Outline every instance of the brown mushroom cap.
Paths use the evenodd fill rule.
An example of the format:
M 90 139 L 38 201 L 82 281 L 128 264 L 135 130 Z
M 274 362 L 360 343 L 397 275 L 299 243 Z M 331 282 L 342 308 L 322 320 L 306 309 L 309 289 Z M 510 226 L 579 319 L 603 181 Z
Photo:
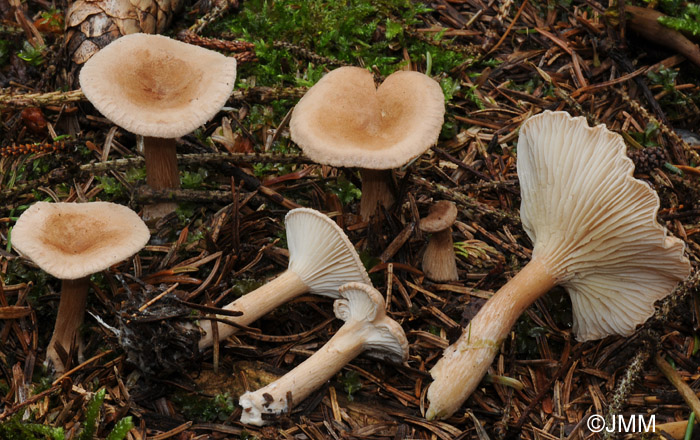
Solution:
M 100 271 L 129 257 L 137 252 L 148 242 L 150 235 L 147 227 L 136 213 L 124 206 L 107 202 L 75 203 L 57 203 L 37 202 L 24 212 L 18 219 L 12 231 L 12 245 L 45 271 L 59 279 L 78 279 Z
M 455 204 L 450 201 L 438 201 L 432 205 L 429 211 L 429 215 L 421 220 L 419 226 L 422 231 L 432 233 L 444 230 L 452 226 L 456 219 L 458 211 Z
M 371 73 L 364 69 L 356 67 L 341 67 L 327 74 L 305 94 L 294 109 L 290 123 L 291 137 L 311 159 L 319 163 L 342 167 L 356 167 L 379 170 L 400 167 L 421 154 L 437 141 L 444 119 L 444 96 L 438 83 L 420 72 L 398 71 L 387 77 L 380 86 L 376 87 Z
M 116 40 L 95 54 L 83 67 L 80 74 L 80 84 L 88 100 L 106 117 L 116 124 L 133 133 L 146 136 L 165 138 L 175 138 L 187 134 L 213 117 L 225 103 L 232 91 L 236 75 L 236 60 L 218 53 L 162 36 L 136 33 L 124 36 Z

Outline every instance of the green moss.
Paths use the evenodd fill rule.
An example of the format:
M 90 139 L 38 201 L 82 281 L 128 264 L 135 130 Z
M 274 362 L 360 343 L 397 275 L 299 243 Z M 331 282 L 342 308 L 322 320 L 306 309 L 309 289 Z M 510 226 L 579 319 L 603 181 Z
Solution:
M 348 371 L 343 375 L 341 376 L 340 381 L 343 386 L 343 388 L 347 394 L 348 400 L 353 401 L 353 395 L 362 388 L 362 382 L 358 373 L 354 371 Z
M 28 423 L 23 420 L 21 415 L 19 414 L 0 424 L 0 438 L 7 440 L 65 440 L 65 434 L 62 428 L 55 428 L 45 425 L 34 423 Z
M 208 175 L 208 171 L 205 169 L 200 167 L 197 172 L 183 171 L 181 174 L 180 179 L 182 188 L 187 189 L 194 189 L 192 190 L 201 189 L 204 185 L 204 183 L 207 179 Z
M 192 420 L 200 422 L 222 422 L 227 420 L 235 408 L 235 404 L 233 398 L 227 393 L 217 395 L 212 398 L 205 397 L 200 395 L 179 392 L 172 396 L 173 403 L 178 407 L 180 411 L 188 420 Z
M 351 182 L 341 175 L 336 180 L 330 180 L 326 182 L 326 189 L 337 195 L 343 205 L 347 205 L 352 202 L 360 199 L 362 193 L 360 189 L 358 188 Z
M 94 177 L 99 181 L 99 186 L 103 189 L 104 193 L 114 198 L 123 197 L 126 193 L 126 191 L 122 184 L 116 179 L 112 177 L 105 175 L 98 175 Z
M 241 279 L 237 280 L 233 287 L 231 292 L 234 296 L 239 297 L 244 295 L 262 286 L 265 283 L 260 281 L 251 279 Z
M 281 85 L 310 86 L 319 80 L 327 66 L 310 63 L 299 59 L 287 49 L 273 43 L 280 41 L 306 49 L 322 57 L 353 65 L 375 66 L 382 75 L 387 75 L 395 71 L 404 64 L 401 47 L 406 47 L 412 60 L 418 62 L 424 62 L 426 52 L 430 52 L 433 59 L 433 72 L 445 71 L 460 64 L 464 60 L 461 54 L 440 49 L 425 42 L 412 39 L 405 35 L 404 28 L 419 22 L 418 16 L 429 11 L 425 6 L 408 0 L 386 1 L 352 0 L 335 1 L 313 0 L 282 0 L 278 1 L 252 0 L 244 3 L 244 7 L 225 24 L 232 33 L 254 43 L 259 62 L 241 66 L 241 76 L 248 86 L 252 85 L 250 78 L 255 77 L 255 85 Z

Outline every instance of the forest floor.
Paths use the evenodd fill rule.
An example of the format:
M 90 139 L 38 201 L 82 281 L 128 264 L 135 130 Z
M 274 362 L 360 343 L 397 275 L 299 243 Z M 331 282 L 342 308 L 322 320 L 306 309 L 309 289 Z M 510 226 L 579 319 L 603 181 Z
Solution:
M 687 420 L 692 411 L 653 362 L 658 355 L 669 362 L 692 389 L 700 389 L 700 300 L 694 275 L 658 306 L 656 314 L 633 335 L 580 343 L 572 332 L 572 305 L 564 289 L 557 287 L 526 310 L 503 345 L 490 371 L 496 381 L 485 381 L 454 416 L 444 421 L 425 421 L 425 389 L 431 382 L 429 370 L 488 298 L 530 260 L 532 245 L 519 220 L 520 197 L 516 168 L 518 129 L 527 118 L 545 110 L 565 110 L 623 135 L 638 178 L 651 184 L 660 197 L 659 222 L 684 241 L 690 262 L 697 265 L 700 249 L 699 165 L 700 79 L 698 68 L 681 54 L 638 37 L 618 10 L 593 0 L 527 1 L 438 0 L 425 5 L 405 0 L 389 1 L 245 0 L 201 29 L 201 36 L 217 39 L 221 48 L 233 40 L 250 42 L 239 59 L 236 88 L 225 108 L 209 123 L 178 141 L 178 154 L 189 155 L 180 165 L 182 187 L 176 212 L 152 227 L 152 240 L 138 256 L 92 277 L 80 358 L 74 352 L 68 373 L 58 376 L 43 364 L 59 300 L 60 282 L 19 256 L 11 244 L 11 229 L 17 217 L 35 201 L 113 201 L 137 210 L 153 196 L 142 190 L 145 172 L 142 162 L 122 160 L 136 156 L 136 137 L 105 120 L 75 89 L 74 70 L 64 50 L 61 16 L 67 5 L 35 0 L 22 4 L 0 0 L 0 311 L 0 438 L 77 438 L 96 416 L 88 414 L 95 391 L 106 390 L 95 435 L 104 439 L 119 421 L 131 416 L 129 439 L 262 438 L 333 439 L 577 439 L 600 438 L 585 425 L 591 415 L 654 416 L 656 425 Z M 197 353 L 197 333 L 191 330 L 204 305 L 222 306 L 287 269 L 284 215 L 296 205 L 314 208 L 332 216 L 356 246 L 376 288 L 388 297 L 388 314 L 404 328 L 411 348 L 408 362 L 397 367 L 360 356 L 279 422 L 262 429 L 240 424 L 239 396 L 289 371 L 323 345 L 342 324 L 332 313 L 332 300 L 307 294 L 271 313 L 206 353 Z M 369 223 L 359 219 L 359 173 L 312 163 L 289 138 L 289 113 L 297 101 L 323 74 L 341 65 L 365 66 L 380 80 L 399 69 L 423 71 L 440 83 L 446 99 L 445 123 L 437 145 L 395 173 L 399 203 Z M 435 284 L 423 276 L 420 262 L 428 237 L 415 226 L 438 199 L 456 203 L 459 282 Z M 34 47 L 14 17 L 16 11 L 43 23 L 44 47 Z M 175 36 L 192 25 L 200 12 L 180 14 L 165 34 Z M 516 387 L 499 384 L 498 375 L 516 379 Z M 44 100 L 23 94 L 58 92 Z M 170 293 L 143 307 L 166 290 Z

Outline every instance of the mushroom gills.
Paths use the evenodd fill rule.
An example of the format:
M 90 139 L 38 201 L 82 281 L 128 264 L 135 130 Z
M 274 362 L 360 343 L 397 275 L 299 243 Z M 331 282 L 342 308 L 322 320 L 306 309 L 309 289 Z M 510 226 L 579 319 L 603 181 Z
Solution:
M 241 423 L 263 426 L 268 420 L 263 415 L 279 415 L 290 410 L 338 372 L 345 365 L 364 351 L 372 353 L 375 357 L 395 363 L 404 362 L 408 355 L 408 343 L 401 326 L 386 315 L 384 299 L 379 292 L 366 284 L 354 282 L 339 287 L 339 299 L 334 302 L 334 311 L 337 317 L 346 322 L 323 347 L 291 371 L 276 381 L 254 392 L 247 392 L 240 397 L 239 403 L 242 408 Z

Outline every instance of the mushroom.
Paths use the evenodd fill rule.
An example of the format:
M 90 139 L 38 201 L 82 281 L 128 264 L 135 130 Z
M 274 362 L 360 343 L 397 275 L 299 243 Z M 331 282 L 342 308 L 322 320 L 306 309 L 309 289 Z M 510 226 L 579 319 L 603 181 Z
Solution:
M 226 305 L 223 309 L 243 312 L 240 316 L 226 318 L 239 325 L 246 326 L 281 305 L 307 292 L 334 298 L 338 297 L 338 287 L 349 282 L 357 282 L 372 285 L 369 277 L 353 246 L 341 228 L 332 220 L 325 215 L 315 210 L 307 208 L 299 208 L 289 211 L 285 218 L 288 247 L 290 256 L 288 269 L 272 281 Z M 199 343 L 200 351 L 212 345 L 214 340 L 210 321 L 202 321 L 201 328 L 205 333 Z M 236 327 L 229 325 L 219 325 L 218 329 L 219 339 L 223 339 L 236 332 Z
M 601 125 L 590 129 L 583 117 L 572 118 L 567 112 L 547 112 L 526 120 L 520 131 L 517 167 L 521 190 L 521 215 L 523 226 L 534 245 L 531 261 L 487 302 L 464 330 L 458 341 L 448 347 L 430 373 L 434 379 L 426 394 L 431 403 L 426 416 L 430 419 L 445 418 L 454 413 L 478 385 L 517 318 L 534 301 L 556 285 L 562 285 L 571 295 L 574 318 L 573 329 L 579 341 L 587 341 L 615 334 L 627 336 L 653 314 L 655 301 L 667 296 L 677 283 L 690 273 L 690 263 L 684 256 L 684 242 L 668 234 L 655 218 L 660 201 L 651 186 L 633 178 L 633 163 L 626 157 L 623 139 Z
M 87 99 L 106 117 L 116 124 L 133 133 L 144 136 L 144 151 L 148 186 L 157 190 L 180 187 L 176 153 L 176 138 L 183 136 L 211 119 L 225 103 L 232 91 L 236 75 L 236 61 L 219 53 L 162 36 L 137 33 L 124 36 L 109 44 L 86 62 L 80 73 L 80 84 Z M 174 210 L 175 203 L 160 203 L 144 208 L 144 219 L 157 219 Z
M 367 220 L 376 212 L 379 205 L 389 208 L 394 203 L 393 184 L 391 169 L 402 166 L 421 154 L 437 141 L 444 119 L 444 96 L 438 83 L 425 74 L 411 71 L 398 71 L 388 76 L 377 89 L 370 71 L 356 67 L 341 67 L 327 74 L 303 96 L 294 109 L 290 122 L 291 137 L 311 159 L 319 163 L 339 167 L 359 167 L 362 180 L 362 194 L 360 210 L 363 219 Z
M 136 213 L 124 206 L 107 202 L 73 203 L 57 203 L 37 202 L 21 214 L 12 230 L 12 246 L 31 260 L 44 271 L 62 280 L 61 297 L 54 332 L 47 349 L 47 357 L 59 373 L 65 370 L 66 361 L 61 354 L 69 353 L 74 341 L 79 342 L 78 330 L 83 321 L 90 276 L 135 254 L 148 242 L 150 235 L 147 227 Z
M 423 271 L 428 278 L 437 282 L 458 281 L 458 275 L 452 236 L 452 228 L 457 216 L 457 209 L 454 203 L 449 201 L 439 201 L 430 207 L 429 215 L 421 220 L 419 226 L 421 230 L 432 234 L 423 256 L 422 265 Z
M 291 371 L 272 383 L 254 392 L 246 392 L 239 398 L 239 404 L 242 408 L 241 422 L 262 427 L 266 422 L 262 415 L 278 415 L 291 410 L 295 406 L 332 377 L 348 363 L 363 352 L 370 356 L 394 363 L 404 363 L 408 356 L 408 343 L 404 332 L 399 324 L 385 314 L 385 303 L 381 294 L 371 286 L 360 283 L 349 283 L 339 287 L 340 298 L 334 302 L 334 310 L 336 317 L 346 322 L 323 347 Z

